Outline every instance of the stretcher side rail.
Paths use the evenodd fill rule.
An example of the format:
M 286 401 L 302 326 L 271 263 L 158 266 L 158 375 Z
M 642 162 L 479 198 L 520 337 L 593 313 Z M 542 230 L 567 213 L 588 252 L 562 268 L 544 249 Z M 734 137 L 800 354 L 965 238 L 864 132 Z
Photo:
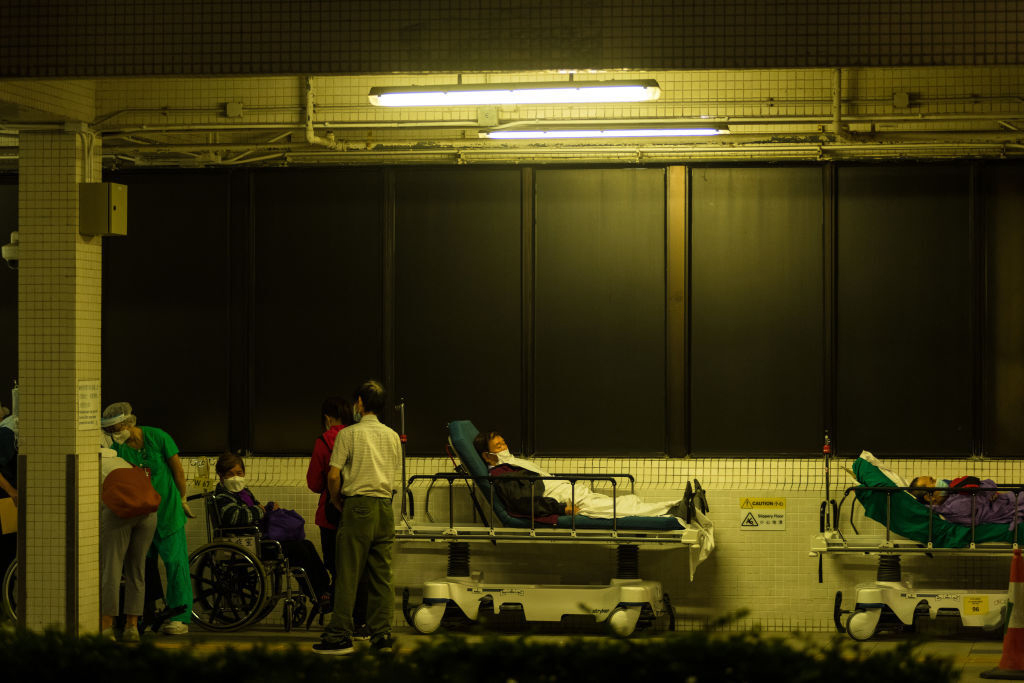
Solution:
M 624 479 L 628 481 L 630 485 L 630 493 L 635 495 L 635 480 L 634 476 L 628 473 L 602 473 L 599 477 L 612 477 L 618 479 Z M 574 477 L 579 478 L 591 475 L 581 475 L 574 473 L 552 473 L 551 478 L 563 480 Z
M 578 530 L 574 533 L 567 529 L 552 529 L 502 528 L 434 525 L 410 525 L 396 529 L 396 540 L 410 542 L 502 542 L 534 543 L 539 542 L 615 545 L 631 544 L 651 546 L 699 546 L 699 531 L 692 529 L 680 529 L 672 531 L 654 531 L 620 530 L 613 535 L 610 529 L 600 530 Z
M 949 548 L 930 546 L 909 540 L 899 541 L 888 541 L 883 538 L 869 538 L 849 540 L 835 530 L 815 534 L 812 538 L 810 552 L 812 556 L 825 553 L 848 554 L 902 554 L 933 555 L 956 555 L 960 554 L 983 555 L 1005 555 L 1013 552 L 1017 544 L 991 542 L 977 543 L 972 546 Z
M 1005 484 L 990 488 L 965 488 L 952 491 L 948 488 L 915 486 L 876 486 L 858 485 L 847 487 L 839 504 L 835 527 L 826 529 L 812 537 L 811 554 L 829 552 L 840 553 L 933 554 L 954 554 L 963 553 L 996 555 L 1010 553 L 1019 546 L 1018 541 L 1023 534 L 1019 522 L 1015 531 L 1015 542 L 976 542 L 977 528 L 975 505 L 975 496 L 1003 492 L 1013 493 L 1015 497 L 1015 508 L 1019 509 L 1021 498 L 1024 494 L 1024 484 Z M 967 546 L 953 548 L 936 546 L 934 536 L 934 523 L 936 512 L 932 506 L 928 505 L 928 535 L 925 543 L 908 540 L 894 540 L 892 506 L 892 496 L 900 492 L 945 492 L 949 495 L 970 495 L 972 499 L 972 523 L 967 525 L 970 529 L 970 542 Z M 858 492 L 877 492 L 886 494 L 886 506 L 885 537 L 874 542 L 850 542 L 838 526 L 843 507 L 850 495 Z M 861 535 L 853 520 L 855 505 L 851 501 L 850 510 L 850 525 L 856 535 Z
M 670 545 L 695 545 L 699 543 L 699 532 L 693 529 L 655 530 L 619 529 L 617 516 L 609 520 L 611 527 L 607 529 L 577 529 L 575 523 L 576 515 L 572 515 L 572 528 L 561 528 L 538 525 L 532 513 L 529 528 L 495 526 L 495 485 L 490 486 L 489 505 L 490 511 L 482 526 L 457 526 L 454 519 L 454 482 L 469 481 L 471 497 L 478 488 L 475 478 L 485 479 L 492 485 L 503 478 L 490 475 L 482 477 L 460 472 L 443 472 L 430 475 L 414 475 L 408 479 L 409 489 L 416 481 L 447 482 L 449 490 L 448 506 L 449 516 L 448 524 L 423 525 L 405 519 L 396 530 L 396 539 L 406 541 L 445 541 L 449 542 L 478 540 L 494 542 L 498 540 L 524 542 L 537 541 L 599 543 L 628 543 Z M 614 492 L 618 484 L 615 477 L 628 477 L 632 484 L 632 475 L 610 474 L 564 474 L 543 476 L 531 473 L 520 477 L 532 482 L 550 480 L 569 481 L 572 489 L 572 500 L 575 501 L 575 484 L 580 481 L 591 482 L 605 481 L 610 483 Z M 531 514 L 535 498 L 531 496 Z M 613 495 L 613 515 L 615 506 Z
M 603 473 L 599 475 L 587 475 L 564 473 L 555 473 L 548 477 L 532 474 L 527 477 L 522 477 L 532 481 L 545 479 L 571 482 L 574 498 L 575 496 L 575 482 L 580 480 L 593 481 L 610 481 L 614 493 L 618 484 L 617 479 L 624 479 L 630 483 L 630 494 L 635 494 L 635 477 L 628 473 Z M 428 502 L 429 500 L 429 493 L 435 483 L 440 480 L 447 481 L 449 489 L 449 519 L 453 518 L 452 502 L 453 498 L 451 494 L 456 480 L 465 480 L 475 487 L 474 476 L 463 472 L 442 472 L 429 475 L 414 475 L 407 480 L 406 490 L 410 499 L 412 495 L 410 488 L 413 482 L 419 480 L 428 480 L 432 483 L 428 489 Z M 498 478 L 487 476 L 488 481 L 493 481 Z M 493 513 L 493 500 L 492 502 L 492 515 Z

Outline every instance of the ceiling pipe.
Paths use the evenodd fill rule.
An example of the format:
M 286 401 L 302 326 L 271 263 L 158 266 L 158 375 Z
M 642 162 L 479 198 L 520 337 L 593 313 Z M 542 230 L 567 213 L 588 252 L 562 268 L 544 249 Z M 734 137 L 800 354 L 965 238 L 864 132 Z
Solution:
M 841 89 L 842 69 L 834 69 L 831 97 L 780 99 L 770 98 L 730 99 L 663 99 L 658 101 L 657 107 L 753 107 L 762 106 L 776 108 L 783 107 L 820 105 L 835 110 L 837 77 Z M 221 107 L 195 108 L 177 108 L 165 106 L 148 108 L 128 108 L 107 113 L 97 118 L 89 124 L 95 129 L 104 132 L 123 130 L 155 130 L 146 124 L 134 124 L 127 128 L 103 130 L 103 125 L 115 117 L 129 113 L 158 115 L 163 116 L 222 115 Z M 922 106 L 945 104 L 969 104 L 981 102 L 996 103 L 1023 103 L 1024 97 L 1009 95 L 970 95 L 957 97 L 915 97 L 915 105 Z M 245 109 L 251 113 L 280 113 L 284 115 L 302 111 L 302 106 L 250 106 Z M 363 104 L 319 105 L 318 110 L 325 112 L 350 111 L 365 112 L 367 107 Z M 240 124 L 210 124 L 221 129 L 267 128 L 287 126 L 289 123 L 273 124 L 262 123 Z M 886 104 L 891 98 L 876 97 L 872 98 L 847 99 L 847 106 Z M 429 122 L 396 121 L 383 123 L 400 127 L 422 125 L 434 125 Z M 193 124 L 179 124 L 172 126 L 158 126 L 159 129 L 191 129 Z M 350 125 L 346 122 L 335 124 L 321 121 L 320 126 Z M 463 122 L 467 125 L 476 125 L 475 120 Z
M 131 113 L 138 114 L 156 114 L 164 116 L 213 115 L 223 115 L 223 106 L 200 108 L 177 108 L 164 106 L 162 107 L 145 107 L 127 108 L 107 113 L 93 120 L 91 126 L 96 127 L 112 119 L 122 115 Z M 293 114 L 301 108 L 297 106 L 255 106 L 251 105 L 245 108 L 247 113 L 261 113 L 276 112 Z
M 386 149 L 341 151 L 303 146 L 302 150 L 261 158 L 260 161 L 283 163 L 362 165 L 370 164 L 483 163 L 531 163 L 555 165 L 570 163 L 682 163 L 695 160 L 738 162 L 765 160 L 774 161 L 817 161 L 846 158 L 850 159 L 925 158 L 944 159 L 969 156 L 976 158 L 1000 158 L 1024 156 L 1024 145 L 996 143 L 968 145 L 961 143 L 929 144 L 845 143 L 767 143 L 754 146 L 739 146 L 681 145 L 650 147 L 583 146 L 542 148 L 520 147 L 482 147 L 471 149 L 420 150 L 414 149 Z M 177 163 L 159 158 L 139 164 L 151 166 L 172 166 Z M 221 164 L 215 159 L 195 161 L 199 165 L 216 166 Z M 255 163 L 258 159 L 246 158 L 246 163 Z
M 227 166 L 231 166 L 255 163 L 284 157 L 286 153 L 276 153 L 257 157 L 245 158 L 241 158 L 241 156 L 227 160 L 220 160 L 216 165 Z
M 310 145 L 326 147 L 326 148 L 337 151 L 346 151 L 346 145 L 338 143 L 331 139 L 321 137 L 316 135 L 314 130 L 313 119 L 314 99 L 313 78 L 308 75 L 305 79 L 305 134 L 306 140 Z
M 842 72 L 842 68 L 837 68 L 833 70 L 832 101 L 832 132 L 837 138 L 841 138 L 843 134 L 841 110 Z
M 65 122 L 28 123 L 24 123 L 8 121 L 0 121 L 0 133 L 11 134 L 17 134 L 22 131 L 50 131 L 57 130 L 61 131 L 65 130 Z
M 917 147 L 932 144 L 1003 144 L 1021 142 L 1020 131 L 999 131 L 955 130 L 939 132 L 911 131 L 892 131 L 845 135 L 844 140 L 854 146 L 907 144 Z M 192 153 L 277 154 L 307 151 L 307 144 L 286 142 L 220 143 L 155 143 L 117 144 L 116 139 L 104 142 L 104 152 L 111 154 L 126 152 L 149 155 L 159 154 Z M 814 132 L 767 133 L 741 133 L 712 137 L 694 146 L 709 149 L 733 148 L 739 146 L 754 147 L 766 144 L 819 144 L 819 134 Z M 504 142 L 474 138 L 452 138 L 436 143 L 440 147 L 448 149 L 469 148 L 526 150 L 530 148 L 563 150 L 576 148 L 587 149 L 608 147 L 604 144 L 564 146 L 552 141 Z M 422 145 L 420 140 L 394 139 L 371 142 L 374 149 L 383 150 L 409 149 Z M 316 145 L 333 151 L 348 153 L 366 151 L 368 142 L 360 141 L 359 145 Z M 645 146 L 652 149 L 672 147 L 666 144 L 650 143 Z
M 104 151 L 119 152 L 128 150 L 141 153 L 178 153 L 183 151 L 204 152 L 252 153 L 257 152 L 276 152 L 280 153 L 306 149 L 307 145 L 294 143 L 240 143 L 236 144 L 220 143 L 209 144 L 197 143 L 142 144 L 130 145 L 107 143 L 104 147 Z M 346 151 L 339 148 L 337 151 Z
M 679 145 L 648 147 L 625 147 L 604 145 L 564 147 L 481 147 L 459 150 L 390 150 L 352 151 L 345 153 L 346 158 L 369 157 L 384 158 L 390 156 L 423 155 L 438 156 L 451 155 L 457 153 L 465 158 L 488 157 L 568 156 L 573 157 L 603 155 L 616 157 L 641 155 L 654 156 L 689 154 L 700 154 L 713 157 L 740 156 L 755 158 L 762 153 L 772 154 L 797 152 L 860 151 L 870 154 L 893 152 L 950 151 L 955 152 L 987 151 L 997 152 L 1011 146 L 1024 149 L 1024 145 L 997 143 L 981 143 L 970 145 L 959 143 L 909 143 L 905 144 L 883 143 L 806 143 L 800 144 L 766 143 L 755 146 L 715 146 Z M 309 156 L 325 156 L 338 157 L 335 153 L 306 151 L 289 154 L 289 158 Z
M 569 124 L 578 125 L 666 125 L 670 124 L 733 125 L 808 125 L 829 126 L 835 131 L 836 117 L 832 116 L 769 116 L 747 117 L 725 116 L 693 117 L 658 117 L 618 119 L 526 119 L 507 122 L 488 129 L 501 130 L 519 127 Z M 1003 113 L 983 114 L 847 115 L 839 117 L 839 126 L 847 126 L 852 123 L 928 123 L 982 121 L 999 123 L 1024 119 L 1024 111 L 1014 114 Z M 308 135 L 309 123 L 305 127 L 283 124 L 252 124 L 141 126 L 114 130 L 98 131 L 107 139 L 140 133 L 188 133 L 275 130 L 285 135 L 301 131 Z M 362 130 L 438 129 L 480 129 L 478 121 L 457 121 L 439 120 L 406 122 L 384 121 L 346 122 L 322 122 L 317 124 L 320 128 Z M 33 128 L 37 130 L 64 129 L 61 125 Z M 18 131 L 0 128 L 0 133 L 14 134 Z

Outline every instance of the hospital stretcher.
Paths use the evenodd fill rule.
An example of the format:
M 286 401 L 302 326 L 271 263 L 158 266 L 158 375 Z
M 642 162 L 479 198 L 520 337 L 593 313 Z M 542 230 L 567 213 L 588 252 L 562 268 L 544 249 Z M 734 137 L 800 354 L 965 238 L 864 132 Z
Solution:
M 639 578 L 639 548 L 681 548 L 690 550 L 690 575 L 699 562 L 702 543 L 707 543 L 710 532 L 697 523 L 688 526 L 671 517 L 626 517 L 615 519 L 596 519 L 577 515 L 559 517 L 556 524 L 546 524 L 510 515 L 492 485 L 487 466 L 472 445 L 478 430 L 467 420 L 449 423 L 449 446 L 462 463 L 460 472 L 411 476 L 409 484 L 424 480 L 447 483 L 449 491 L 449 522 L 423 524 L 404 517 L 396 530 L 396 540 L 405 543 L 447 543 L 448 565 L 447 576 L 424 583 L 422 603 L 410 606 L 408 589 L 403 593 L 403 611 L 409 624 L 424 634 L 437 630 L 446 615 L 477 622 L 505 610 L 521 612 L 527 622 L 556 622 L 568 615 L 590 615 L 595 622 L 605 624 L 613 633 L 624 636 L 666 614 L 673 629 L 674 614 L 668 594 L 663 592 L 660 583 Z M 616 577 L 606 585 L 507 584 L 486 581 L 479 572 L 470 572 L 470 543 L 487 542 L 496 545 L 513 543 L 594 544 L 617 547 Z M 480 524 L 456 524 L 452 500 L 456 483 L 465 482 Z M 608 481 L 615 489 L 619 475 L 559 475 L 550 478 L 575 482 Z
M 926 612 L 934 620 L 940 612 L 958 614 L 964 625 L 995 629 L 1002 625 L 1007 605 L 1007 589 L 973 590 L 946 587 L 915 590 L 912 580 L 902 574 L 900 563 L 902 555 L 954 555 L 999 556 L 1010 555 L 1024 537 L 1024 529 L 1006 524 L 975 524 L 968 526 L 950 523 L 935 513 L 933 508 L 919 502 L 909 491 L 909 487 L 867 452 L 853 462 L 851 473 L 861 484 L 847 488 L 838 506 L 832 506 L 833 514 L 823 517 L 822 530 L 811 539 L 811 555 L 820 557 L 825 554 L 861 554 L 879 556 L 879 565 L 875 581 L 857 584 L 853 610 L 843 610 L 841 590 L 835 595 L 834 618 L 837 629 L 856 640 L 867 640 L 878 630 L 884 617 L 896 625 L 911 626 L 917 613 Z M 853 524 L 854 499 L 862 505 L 866 517 L 884 526 L 884 535 L 862 536 Z M 978 489 L 950 495 L 982 495 L 998 491 L 1022 495 L 1021 485 L 1008 485 L 990 489 Z M 841 530 L 839 522 L 843 508 L 849 499 L 850 503 L 850 527 L 856 536 L 852 537 Z

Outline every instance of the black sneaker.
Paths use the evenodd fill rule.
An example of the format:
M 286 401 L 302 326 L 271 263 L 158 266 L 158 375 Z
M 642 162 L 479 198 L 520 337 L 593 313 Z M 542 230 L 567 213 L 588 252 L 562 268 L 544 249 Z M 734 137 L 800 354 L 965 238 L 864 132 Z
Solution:
M 330 641 L 322 640 L 312 646 L 313 651 L 320 654 L 329 655 L 345 655 L 353 653 L 355 650 L 351 638 L 346 637 L 338 641 Z
M 386 634 L 377 637 L 372 640 L 370 646 L 371 649 L 377 652 L 385 653 L 389 653 L 393 652 L 394 646 L 394 641 L 390 635 L 391 634 Z
M 694 500 L 695 508 L 705 514 L 709 512 L 709 508 L 706 497 L 705 491 L 701 486 L 698 480 L 694 479 L 693 481 L 694 489 Z
M 353 640 L 369 640 L 372 634 L 369 629 L 368 625 L 364 624 L 363 625 L 357 626 L 352 635 Z

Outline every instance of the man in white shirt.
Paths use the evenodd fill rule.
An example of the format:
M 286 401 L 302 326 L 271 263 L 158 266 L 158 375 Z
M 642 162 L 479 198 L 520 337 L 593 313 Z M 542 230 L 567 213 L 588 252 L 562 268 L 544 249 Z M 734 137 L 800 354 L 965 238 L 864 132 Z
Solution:
M 380 422 L 377 415 L 385 409 L 385 390 L 379 382 L 371 380 L 362 384 L 356 392 L 353 413 L 356 423 L 339 432 L 332 453 L 328 475 L 328 488 L 332 503 L 343 511 L 336 544 L 336 578 L 333 616 L 313 650 L 322 654 L 348 654 L 352 652 L 353 611 L 357 586 L 361 575 L 365 573 L 368 588 L 367 605 L 367 625 L 371 634 L 371 648 L 381 651 L 390 651 L 392 647 L 390 632 L 394 602 L 391 567 L 394 526 L 392 503 L 396 480 L 400 477 L 402 452 L 401 441 L 397 433 Z

